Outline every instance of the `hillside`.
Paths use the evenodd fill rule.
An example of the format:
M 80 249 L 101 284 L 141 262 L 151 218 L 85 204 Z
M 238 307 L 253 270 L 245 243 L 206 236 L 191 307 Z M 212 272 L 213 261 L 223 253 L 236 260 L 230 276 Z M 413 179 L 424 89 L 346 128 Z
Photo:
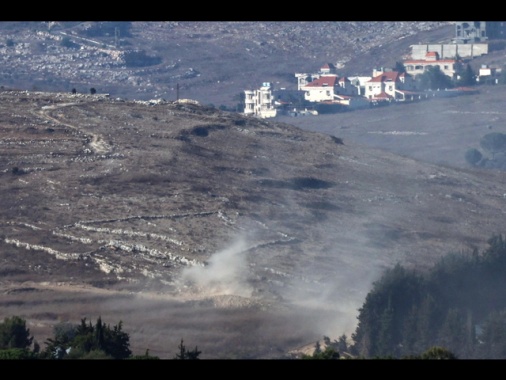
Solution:
M 326 62 L 337 64 L 340 75 L 370 75 L 374 67 L 392 67 L 410 51 L 410 45 L 422 42 L 446 42 L 454 36 L 454 26 L 448 22 L 368 22 L 249 21 L 87 22 L 0 22 L 0 61 L 2 66 L 0 85 L 27 90 L 69 92 L 74 88 L 80 93 L 88 93 L 92 87 L 101 93 L 109 93 L 115 97 L 146 100 L 158 98 L 174 101 L 178 97 L 195 99 L 202 103 L 235 107 L 239 101 L 239 96 L 244 90 L 257 88 L 262 82 L 270 81 L 278 88 L 296 89 L 295 72 L 314 72 Z
M 465 154 L 468 149 L 475 148 L 485 152 L 480 146 L 480 140 L 487 134 L 495 132 L 506 133 L 506 117 L 503 105 L 506 100 L 506 87 L 502 85 L 483 85 L 474 87 L 479 93 L 451 98 L 437 99 L 357 111 L 322 115 L 315 117 L 276 117 L 277 121 L 286 122 L 307 130 L 337 136 L 348 142 L 352 141 L 360 145 L 389 151 L 396 154 L 435 164 L 461 168 L 471 168 L 465 159 Z
M 290 350 L 326 335 L 333 337 L 353 330 L 358 307 L 382 270 L 398 262 L 422 270 L 450 251 L 465 251 L 483 247 L 491 234 L 504 232 L 506 224 L 503 214 L 505 179 L 503 173 L 442 166 L 405 157 L 321 133 L 300 129 L 287 123 L 251 119 L 204 106 L 169 102 L 126 101 L 102 96 L 5 90 L 0 93 L 1 181 L 0 259 L 1 317 L 17 314 L 27 318 L 32 332 L 41 343 L 57 322 L 99 317 L 111 324 L 123 319 L 125 331 L 131 333 L 133 351 L 171 357 L 182 336 L 189 346 L 198 345 L 203 358 L 235 357 L 264 358 L 282 357 Z

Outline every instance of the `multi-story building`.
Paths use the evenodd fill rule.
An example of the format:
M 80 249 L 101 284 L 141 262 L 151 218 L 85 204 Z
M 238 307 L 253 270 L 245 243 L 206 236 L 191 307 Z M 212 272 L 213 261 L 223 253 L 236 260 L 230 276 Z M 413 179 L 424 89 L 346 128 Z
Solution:
M 409 59 L 404 61 L 403 63 L 407 73 L 413 76 L 424 73 L 429 67 L 438 66 L 441 71 L 446 75 L 453 79 L 455 79 L 459 71 L 463 69 L 463 64 L 462 60 L 458 59 L 441 59 L 438 52 L 430 51 L 425 54 L 425 59 Z
M 315 102 L 330 101 L 335 99 L 336 95 L 341 95 L 354 96 L 358 95 L 358 90 L 356 86 L 352 85 L 350 81 L 345 77 L 339 77 L 336 75 L 332 76 L 323 76 L 301 87 L 301 90 L 304 91 L 304 97 L 306 101 Z
M 260 88 L 256 90 L 245 90 L 245 103 L 244 114 L 253 116 L 261 118 L 266 118 L 275 117 L 277 112 L 274 103 L 274 98 L 272 94 L 272 86 L 270 82 L 264 82 Z
M 365 97 L 370 100 L 404 100 L 406 97 L 406 93 L 416 91 L 416 84 L 413 77 L 409 74 L 391 70 L 390 71 L 380 70 L 374 70 L 373 76 L 369 81 L 365 83 Z
M 481 21 L 460 21 L 455 23 L 455 38 L 453 39 L 455 43 L 463 43 L 484 42 L 488 39 L 487 32 L 487 22 Z
M 455 36 L 453 39 L 453 43 L 461 43 L 465 44 L 479 42 L 486 42 L 492 39 L 503 39 L 506 35 L 506 22 L 502 21 L 459 21 L 455 23 Z
M 297 90 L 301 91 L 303 87 L 315 80 L 316 80 L 323 76 L 337 76 L 336 69 L 334 65 L 330 63 L 325 63 L 320 69 L 317 73 L 310 73 L 312 74 L 304 73 L 296 73 L 295 76 L 297 79 L 298 85 Z

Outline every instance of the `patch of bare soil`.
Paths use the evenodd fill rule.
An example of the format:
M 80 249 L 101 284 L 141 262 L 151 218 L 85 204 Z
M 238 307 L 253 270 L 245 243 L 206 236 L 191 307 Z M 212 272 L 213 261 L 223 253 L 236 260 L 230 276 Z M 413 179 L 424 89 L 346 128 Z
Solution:
M 151 353 L 166 358 L 173 356 L 182 337 L 188 346 L 198 345 L 203 358 L 281 358 L 291 350 L 326 336 L 333 338 L 353 331 L 357 313 L 372 282 L 387 268 L 398 262 L 423 271 L 446 253 L 484 247 L 491 234 L 505 231 L 505 179 L 503 173 L 435 165 L 360 145 L 345 138 L 344 146 L 327 134 L 305 131 L 285 123 L 253 119 L 197 105 L 166 102 L 121 101 L 100 96 L 6 91 L 0 93 L 0 258 L 1 316 L 20 315 L 26 318 L 37 340 L 42 343 L 57 322 L 99 318 L 111 324 L 123 320 L 135 354 Z

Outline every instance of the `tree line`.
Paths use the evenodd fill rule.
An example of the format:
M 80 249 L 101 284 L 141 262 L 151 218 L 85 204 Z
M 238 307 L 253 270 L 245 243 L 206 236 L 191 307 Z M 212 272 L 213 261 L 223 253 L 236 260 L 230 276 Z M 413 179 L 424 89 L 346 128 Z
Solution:
M 450 253 L 443 257 L 429 270 L 422 273 L 398 264 L 387 270 L 373 285 L 358 313 L 358 324 L 350 339 L 343 334 L 338 340 L 330 341 L 329 337 L 324 337 L 325 349 L 317 343 L 313 355 L 303 355 L 304 359 L 506 359 L 506 241 L 503 235 L 494 235 L 488 239 L 488 247 L 481 252 L 476 249 L 469 252 Z M 144 355 L 132 355 L 129 334 L 124 331 L 122 321 L 112 326 L 104 323 L 99 317 L 94 325 L 84 317 L 79 324 L 61 323 L 54 326 L 53 336 L 45 341 L 43 349 L 31 336 L 25 320 L 18 316 L 4 318 L 0 325 L 0 359 L 49 359 L 53 360 L 72 359 L 160 359 L 146 351 Z M 199 359 L 201 353 L 196 345 L 193 350 L 187 349 L 182 338 L 178 350 L 173 359 Z
M 55 360 L 72 359 L 110 359 L 123 360 L 127 359 L 148 360 L 156 360 L 161 358 L 149 354 L 148 348 L 144 355 L 133 355 L 130 349 L 130 335 L 124 331 L 122 321 L 113 326 L 104 323 L 100 316 L 94 324 L 86 318 L 81 319 L 80 324 L 60 323 L 53 327 L 53 336 L 44 342 L 46 347 L 42 348 L 30 333 L 25 320 L 19 316 L 12 316 L 4 319 L 0 324 L 0 359 L 20 360 L 25 359 Z M 198 360 L 201 353 L 197 346 L 192 350 L 187 349 L 182 338 L 177 351 L 173 359 L 184 360 Z
M 488 248 L 481 252 L 474 250 L 468 253 L 451 253 L 442 258 L 429 272 L 421 273 L 407 269 L 399 264 L 385 272 L 367 295 L 364 303 L 359 310 L 357 327 L 351 338 L 350 352 L 358 357 L 373 358 L 378 357 L 405 358 L 416 357 L 432 347 L 442 347 L 460 359 L 506 359 L 506 242 L 501 234 L 488 239 Z

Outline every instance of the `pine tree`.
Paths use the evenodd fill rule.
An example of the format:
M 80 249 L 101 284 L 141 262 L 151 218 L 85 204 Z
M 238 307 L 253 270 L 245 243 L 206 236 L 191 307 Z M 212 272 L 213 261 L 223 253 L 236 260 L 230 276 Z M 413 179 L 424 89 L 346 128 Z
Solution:
M 33 338 L 30 334 L 30 330 L 26 326 L 26 321 L 22 318 L 18 316 L 6 317 L 0 325 L 0 349 L 5 349 L 18 348 L 23 349 L 28 348 L 32 344 Z
M 198 350 L 197 345 L 193 351 L 188 351 L 185 346 L 182 338 L 181 341 L 178 347 L 179 349 L 179 353 L 177 354 L 176 355 L 174 359 L 179 360 L 198 360 L 201 353 L 202 352 Z

